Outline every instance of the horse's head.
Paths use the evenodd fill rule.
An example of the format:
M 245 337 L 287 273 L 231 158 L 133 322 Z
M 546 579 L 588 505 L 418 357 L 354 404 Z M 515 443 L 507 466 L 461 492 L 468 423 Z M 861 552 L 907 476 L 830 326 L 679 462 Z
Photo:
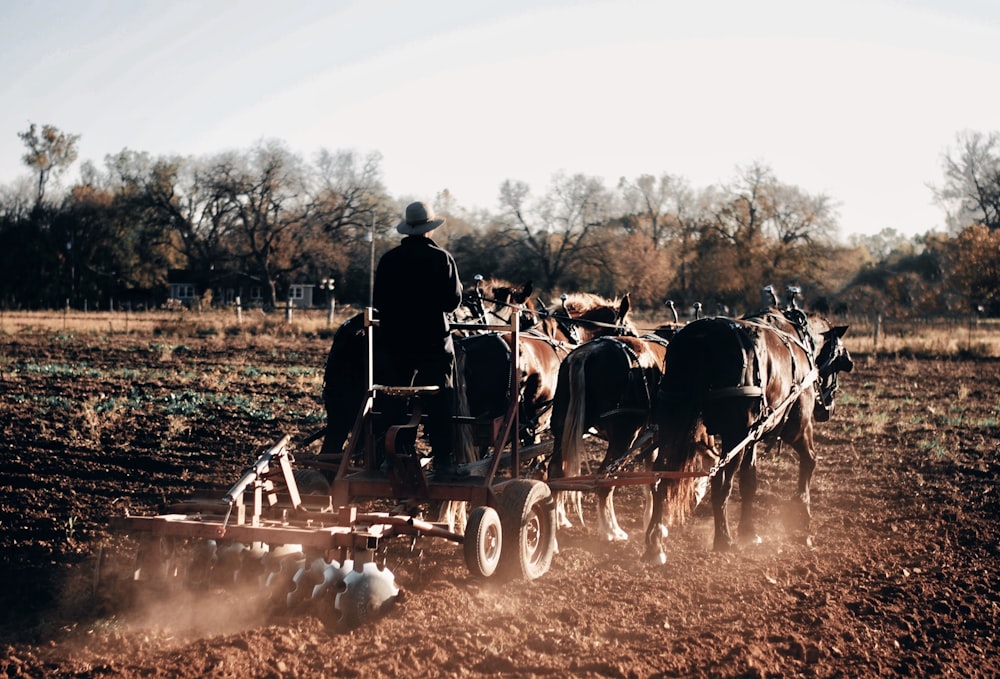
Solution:
M 515 310 L 520 311 L 519 325 L 522 330 L 532 327 L 537 321 L 537 314 L 534 304 L 531 299 L 533 288 L 533 283 L 529 280 L 518 289 L 509 284 L 494 287 L 492 296 L 494 304 L 492 314 L 498 318 L 503 314 L 509 323 L 511 313 Z M 502 311 L 505 309 L 512 310 L 508 312 Z
M 816 363 L 822 377 L 840 372 L 851 372 L 854 366 L 852 357 L 842 340 L 849 326 L 845 325 L 830 328 L 822 333 L 822 343 L 818 352 Z
M 584 342 L 602 336 L 639 336 L 630 319 L 630 296 L 627 292 L 620 300 L 609 300 L 593 294 L 578 294 L 565 296 L 563 300 L 563 308 L 565 315 L 569 317 L 571 323 L 577 328 L 580 341 Z
M 472 285 L 464 288 L 461 305 L 455 314 L 456 320 L 466 323 L 479 323 L 487 325 L 509 324 L 514 309 L 521 309 L 521 317 L 522 327 L 529 327 L 534 321 L 534 311 L 530 299 L 533 288 L 531 280 L 519 288 L 505 281 L 493 278 L 487 279 L 477 274 Z
M 852 358 L 842 339 L 849 326 L 844 325 L 830 328 L 821 333 L 822 343 L 817 354 L 816 363 L 819 374 L 820 393 L 818 397 L 814 415 L 818 421 L 825 421 L 829 419 L 834 409 L 836 393 L 839 387 L 837 375 L 841 372 L 851 372 L 854 366 Z

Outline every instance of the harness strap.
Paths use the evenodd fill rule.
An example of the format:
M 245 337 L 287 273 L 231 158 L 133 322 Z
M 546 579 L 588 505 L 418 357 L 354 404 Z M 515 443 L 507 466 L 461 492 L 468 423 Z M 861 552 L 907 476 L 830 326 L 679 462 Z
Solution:
M 734 387 L 727 387 L 714 389 L 706 395 L 705 400 L 713 400 L 734 397 L 761 397 L 765 394 L 763 388 L 759 386 L 736 386 Z
M 716 474 L 730 462 L 749 444 L 758 440 L 768 431 L 774 428 L 777 422 L 786 417 L 791 406 L 801 394 L 805 386 L 819 375 L 814 368 L 806 375 L 802 381 L 794 385 L 787 397 L 766 417 L 761 418 L 752 425 L 746 437 L 737 444 L 724 456 L 719 459 L 708 472 L 707 476 L 711 477 Z
M 537 340 L 541 341 L 547 344 L 557 352 L 564 351 L 568 354 L 571 346 L 564 342 L 557 340 L 534 328 L 532 328 L 520 333 L 521 338 Z
M 593 340 L 597 342 L 612 343 L 623 351 L 626 357 L 629 367 L 629 384 L 635 384 L 637 373 L 642 381 L 642 394 L 645 398 L 645 407 L 624 407 L 620 400 L 615 408 L 599 414 L 598 419 L 604 419 L 618 414 L 637 413 L 649 413 L 648 405 L 652 403 L 653 397 L 647 373 L 641 364 L 640 358 L 630 346 L 614 337 L 606 336 Z

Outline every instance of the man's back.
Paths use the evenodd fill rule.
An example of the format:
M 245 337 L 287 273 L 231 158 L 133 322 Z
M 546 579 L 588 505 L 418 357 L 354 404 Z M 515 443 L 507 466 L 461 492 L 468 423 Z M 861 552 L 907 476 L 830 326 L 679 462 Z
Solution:
M 382 339 L 390 348 L 399 347 L 415 353 L 440 351 L 451 340 L 446 314 L 456 309 L 461 301 L 462 289 L 456 265 L 451 255 L 436 245 L 432 239 L 422 235 L 412 235 L 403 239 L 402 243 L 381 257 L 376 273 L 373 304 L 378 311 Z

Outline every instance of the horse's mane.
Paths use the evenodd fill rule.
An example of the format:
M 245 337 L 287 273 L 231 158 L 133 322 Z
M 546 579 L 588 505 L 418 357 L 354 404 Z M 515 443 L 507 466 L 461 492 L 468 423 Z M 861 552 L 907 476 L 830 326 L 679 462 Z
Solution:
M 595 309 L 604 308 L 612 308 L 617 309 L 621 302 L 620 298 L 610 300 L 599 295 L 592 293 L 577 292 L 568 294 L 564 302 L 564 306 L 571 316 L 576 317 Z

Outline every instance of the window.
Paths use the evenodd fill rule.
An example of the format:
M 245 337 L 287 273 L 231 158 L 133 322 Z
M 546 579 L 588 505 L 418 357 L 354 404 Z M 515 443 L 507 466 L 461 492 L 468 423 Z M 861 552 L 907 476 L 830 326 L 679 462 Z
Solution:
M 193 285 L 181 284 L 171 284 L 171 297 L 175 299 L 193 299 L 195 296 L 195 289 Z

